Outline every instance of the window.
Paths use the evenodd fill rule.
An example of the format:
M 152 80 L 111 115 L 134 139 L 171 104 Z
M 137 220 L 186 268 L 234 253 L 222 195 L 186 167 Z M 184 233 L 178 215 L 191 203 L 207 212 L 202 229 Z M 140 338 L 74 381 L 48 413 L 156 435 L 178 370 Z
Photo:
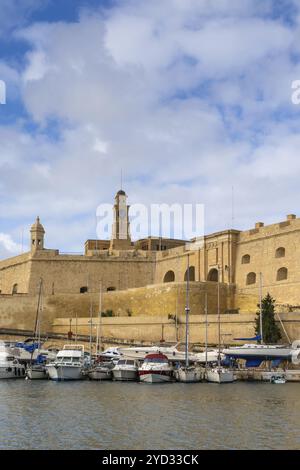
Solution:
M 164 277 L 163 281 L 164 283 L 169 282 L 174 282 L 175 280 L 175 275 L 174 271 L 171 271 L 171 270 L 167 272 Z
M 12 290 L 12 295 L 13 295 L 18 293 L 18 284 L 14 284 Z
M 249 264 L 250 262 L 250 255 L 248 254 L 246 254 L 242 256 L 242 264 Z
M 285 249 L 284 247 L 280 247 L 276 249 L 275 256 L 276 258 L 280 258 L 285 257 Z
M 210 281 L 214 282 L 218 282 L 218 270 L 214 268 L 210 270 L 208 274 L 207 280 Z
M 86 286 L 84 286 L 80 288 L 80 293 L 84 293 L 88 292 L 88 287 Z
M 111 286 L 107 288 L 107 291 L 115 291 L 116 289 L 116 287 Z
M 251 272 L 247 274 L 246 282 L 246 286 L 247 285 L 255 284 L 256 282 L 256 273 L 252 272 Z
M 288 269 L 284 267 L 280 268 L 277 272 L 277 276 L 276 279 L 278 281 L 286 280 L 288 277 Z
M 189 280 L 191 281 L 195 281 L 195 268 L 194 266 L 190 266 L 189 269 Z M 188 271 L 187 269 L 184 276 L 184 281 L 187 281 L 187 277 Z

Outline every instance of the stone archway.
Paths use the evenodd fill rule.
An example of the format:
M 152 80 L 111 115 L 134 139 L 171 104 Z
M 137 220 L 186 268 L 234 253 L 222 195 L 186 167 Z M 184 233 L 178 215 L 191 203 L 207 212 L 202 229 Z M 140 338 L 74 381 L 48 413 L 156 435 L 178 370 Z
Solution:
M 218 282 L 218 270 L 216 268 L 212 268 L 209 272 L 207 278 L 208 281 L 217 282 Z
M 189 280 L 191 281 L 195 281 L 195 268 L 194 266 L 190 266 L 189 269 Z M 187 281 L 188 270 L 186 270 L 184 277 L 184 281 Z
M 164 275 L 164 277 L 163 282 L 165 283 L 170 282 L 174 282 L 175 280 L 175 275 L 174 271 L 170 270 Z

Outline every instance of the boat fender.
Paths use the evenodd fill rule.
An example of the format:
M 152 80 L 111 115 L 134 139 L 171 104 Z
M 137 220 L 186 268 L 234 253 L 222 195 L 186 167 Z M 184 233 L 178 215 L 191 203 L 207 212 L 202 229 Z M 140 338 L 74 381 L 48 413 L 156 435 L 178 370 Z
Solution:
M 292 362 L 293 364 L 298 365 L 300 364 L 300 351 L 292 351 L 292 356 L 291 354 Z

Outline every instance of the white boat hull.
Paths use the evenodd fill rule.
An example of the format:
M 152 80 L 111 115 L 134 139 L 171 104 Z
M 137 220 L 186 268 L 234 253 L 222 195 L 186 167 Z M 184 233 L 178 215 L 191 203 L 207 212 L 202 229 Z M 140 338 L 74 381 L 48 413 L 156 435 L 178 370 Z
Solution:
M 152 371 L 154 372 L 143 373 L 139 373 L 139 378 L 141 382 L 150 383 L 162 383 L 171 382 L 173 379 L 171 373 L 165 373 L 165 371 L 161 372 L 157 371 Z
M 25 367 L 21 366 L 16 366 L 18 367 L 0 367 L 0 379 L 9 379 L 24 378 L 25 374 Z
M 26 377 L 31 380 L 38 380 L 47 379 L 49 378 L 47 373 L 46 368 L 40 367 L 42 368 L 32 368 L 28 367 L 26 371 Z
M 208 382 L 217 383 L 231 383 L 235 381 L 235 378 L 233 373 L 231 370 L 227 370 L 221 369 L 220 370 L 216 369 L 208 369 L 206 373 L 206 379 Z
M 81 380 L 85 377 L 82 373 L 82 367 L 75 366 L 57 365 L 49 365 L 45 367 L 47 367 L 47 371 L 50 379 L 53 380 L 59 381 L 70 380 Z
M 187 368 L 185 367 L 181 367 L 175 371 L 175 377 L 178 382 L 188 383 L 199 382 L 203 379 L 203 375 L 201 369 L 192 366 Z
M 135 381 L 138 379 L 138 375 L 137 370 L 128 370 L 130 369 L 124 370 L 125 369 L 121 370 L 122 369 L 116 370 L 115 369 L 112 371 L 113 375 L 113 379 L 117 381 Z
M 105 380 L 112 380 L 112 371 L 108 369 L 93 369 L 88 372 L 88 376 L 90 380 L 96 380 L 100 381 Z

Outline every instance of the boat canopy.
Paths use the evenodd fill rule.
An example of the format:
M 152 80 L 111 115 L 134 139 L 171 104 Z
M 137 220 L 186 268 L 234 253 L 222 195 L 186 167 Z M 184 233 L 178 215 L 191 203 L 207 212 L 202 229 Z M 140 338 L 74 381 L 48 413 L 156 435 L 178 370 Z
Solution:
M 261 335 L 257 335 L 257 336 L 249 338 L 234 338 L 234 340 L 247 341 L 260 341 L 261 339 Z
M 168 362 L 168 357 L 161 353 L 153 353 L 145 356 L 145 362 Z

